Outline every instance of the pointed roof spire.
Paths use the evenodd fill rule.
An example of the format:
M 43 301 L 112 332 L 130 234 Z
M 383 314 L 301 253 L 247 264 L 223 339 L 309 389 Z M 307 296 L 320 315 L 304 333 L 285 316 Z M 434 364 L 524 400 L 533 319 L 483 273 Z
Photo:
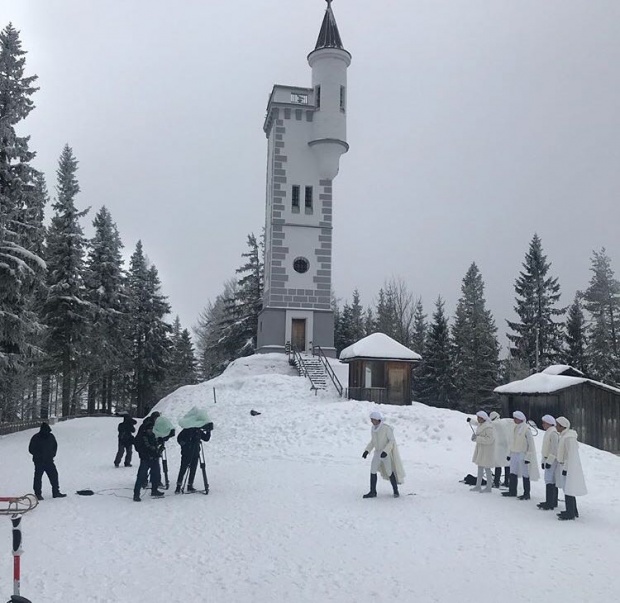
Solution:
M 327 7 L 316 45 L 315 50 L 326 48 L 336 48 L 344 50 L 341 38 L 339 33 L 337 24 L 331 7 L 332 0 L 326 0 L 328 6 Z

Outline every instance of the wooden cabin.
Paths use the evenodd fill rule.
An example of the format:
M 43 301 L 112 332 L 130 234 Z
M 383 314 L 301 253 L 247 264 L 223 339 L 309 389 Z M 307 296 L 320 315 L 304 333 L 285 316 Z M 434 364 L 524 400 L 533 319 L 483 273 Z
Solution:
M 340 354 L 340 361 L 349 364 L 349 373 L 347 395 L 348 399 L 366 400 L 382 404 L 410 405 L 412 401 L 412 367 L 421 360 L 421 356 L 383 333 L 374 333 L 345 348 Z
M 515 410 L 520 410 L 539 425 L 544 414 L 567 417 L 578 434 L 579 441 L 613 453 L 620 453 L 620 389 L 585 378 L 578 370 L 571 367 L 560 370 L 564 365 L 555 365 L 542 372 L 534 374 L 522 380 L 512 382 L 494 389 L 500 400 L 504 416 L 511 416 Z

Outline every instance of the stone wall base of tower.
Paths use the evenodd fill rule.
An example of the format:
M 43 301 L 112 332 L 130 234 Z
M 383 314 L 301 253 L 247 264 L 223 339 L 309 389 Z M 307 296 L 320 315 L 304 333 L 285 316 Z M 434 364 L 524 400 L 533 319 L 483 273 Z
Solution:
M 285 352 L 287 342 L 291 342 L 301 351 L 312 352 L 313 346 L 320 346 L 326 356 L 331 357 L 336 357 L 336 351 L 334 347 L 334 317 L 332 311 L 322 311 L 301 309 L 271 308 L 266 308 L 259 314 L 257 345 L 257 353 Z

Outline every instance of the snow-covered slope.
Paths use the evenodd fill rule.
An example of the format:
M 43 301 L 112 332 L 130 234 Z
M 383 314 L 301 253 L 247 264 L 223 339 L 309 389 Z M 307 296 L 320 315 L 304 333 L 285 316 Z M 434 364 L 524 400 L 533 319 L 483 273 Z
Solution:
M 201 602 L 220 603 L 271 602 L 430 602 L 611 601 L 618 591 L 617 563 L 620 559 L 620 459 L 587 446 L 580 448 L 590 494 L 579 501 L 580 517 L 576 522 L 558 522 L 554 513 L 535 509 L 545 487 L 535 482 L 530 502 L 472 493 L 457 481 L 472 470 L 470 433 L 464 414 L 420 405 L 381 408 L 395 431 L 407 473 L 400 500 L 391 498 L 389 484 L 380 480 L 378 499 L 361 500 L 368 487 L 369 462 L 360 457 L 369 436 L 368 414 L 374 404 L 339 399 L 327 391 L 315 395 L 279 354 L 239 359 L 221 377 L 200 385 L 183 388 L 161 401 L 157 408 L 174 422 L 194 405 L 206 407 L 215 424 L 212 441 L 205 445 L 211 494 L 174 496 L 134 503 L 130 496 L 137 469 L 113 468 L 118 419 L 80 419 L 53 426 L 60 447 L 57 462 L 66 499 L 46 500 L 24 520 L 23 594 L 36 602 Z M 26 449 L 33 430 L 0 438 L 0 495 L 31 491 L 32 465 Z M 0 517 L 0 600 L 11 593 L 10 521 Z M 177 444 L 168 444 L 172 482 L 180 464 Z M 86 498 L 73 495 L 80 488 L 91 488 L 101 494 Z M 250 416 L 252 408 L 262 415 Z

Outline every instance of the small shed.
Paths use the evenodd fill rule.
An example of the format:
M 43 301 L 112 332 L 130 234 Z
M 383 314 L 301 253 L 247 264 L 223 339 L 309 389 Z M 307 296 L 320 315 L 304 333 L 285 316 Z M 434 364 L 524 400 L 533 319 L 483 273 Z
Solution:
M 585 378 L 580 371 L 565 365 L 555 365 L 539 373 L 533 374 L 526 378 L 498 387 L 494 390 L 499 396 L 504 413 L 510 417 L 515 410 L 522 410 L 527 417 L 540 425 L 542 416 L 548 413 L 554 416 L 566 416 L 571 422 L 571 426 L 577 431 L 580 441 L 604 450 L 615 453 L 620 452 L 620 389 Z
M 340 354 L 340 361 L 349 364 L 349 379 L 347 393 L 349 399 L 366 400 L 383 404 L 410 405 L 412 401 L 412 370 L 414 365 L 422 359 L 420 355 L 382 333 L 374 333 L 345 348 Z

